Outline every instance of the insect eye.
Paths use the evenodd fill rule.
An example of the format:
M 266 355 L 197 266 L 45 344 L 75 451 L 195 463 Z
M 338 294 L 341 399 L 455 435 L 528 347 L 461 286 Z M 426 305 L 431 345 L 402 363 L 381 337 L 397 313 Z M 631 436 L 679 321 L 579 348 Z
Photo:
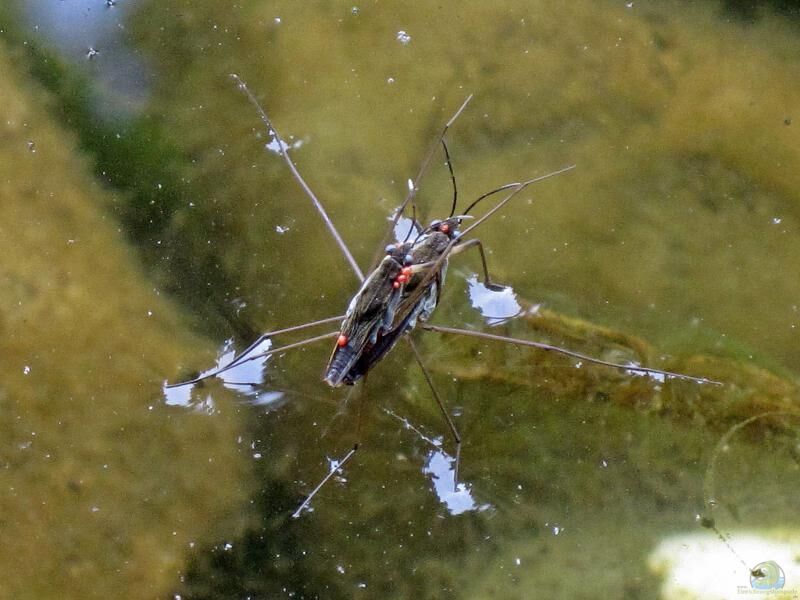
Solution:
M 391 254 L 395 251 L 396 247 L 394 244 L 390 244 L 386 246 L 385 250 L 386 254 Z
M 435 230 L 439 230 L 439 228 L 442 223 L 442 221 L 438 220 L 433 220 L 430 225 L 430 229 Z
M 406 254 L 404 258 L 404 263 L 405 265 L 409 265 L 413 263 L 413 258 L 410 254 Z

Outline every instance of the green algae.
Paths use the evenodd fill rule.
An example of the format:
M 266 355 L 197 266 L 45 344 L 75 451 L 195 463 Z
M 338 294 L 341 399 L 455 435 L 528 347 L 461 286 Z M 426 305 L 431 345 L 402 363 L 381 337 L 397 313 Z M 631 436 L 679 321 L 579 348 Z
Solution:
M 220 402 L 215 418 L 167 410 L 159 404 L 161 383 L 173 364 L 210 356 L 206 343 L 189 334 L 174 305 L 149 284 L 108 209 L 112 196 L 91 178 L 91 164 L 78 152 L 75 137 L 57 125 L 48 113 L 53 103 L 18 67 L 24 63 L 4 46 L 0 47 L 0 95 L 4 109 L 0 166 L 0 307 L 0 353 L 5 369 L 0 395 L 4 492 L 0 500 L 4 544 L 0 559 L 4 576 L 0 586 L 4 598 L 103 597 L 111 590 L 120 590 L 118 597 L 158 597 L 171 589 L 191 543 L 201 543 L 226 523 L 236 523 L 231 512 L 249 494 L 243 477 L 248 469 L 234 443 L 240 424 L 235 408 Z

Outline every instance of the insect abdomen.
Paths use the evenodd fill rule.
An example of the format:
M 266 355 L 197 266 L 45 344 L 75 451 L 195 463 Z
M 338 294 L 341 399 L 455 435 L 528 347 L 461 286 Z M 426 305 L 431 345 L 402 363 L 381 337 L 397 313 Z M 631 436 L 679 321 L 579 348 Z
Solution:
M 337 387 L 344 383 L 352 384 L 352 381 L 345 381 L 345 377 L 352 367 L 357 358 L 357 350 L 349 345 L 346 345 L 335 349 L 327 369 L 322 379 L 332 387 Z

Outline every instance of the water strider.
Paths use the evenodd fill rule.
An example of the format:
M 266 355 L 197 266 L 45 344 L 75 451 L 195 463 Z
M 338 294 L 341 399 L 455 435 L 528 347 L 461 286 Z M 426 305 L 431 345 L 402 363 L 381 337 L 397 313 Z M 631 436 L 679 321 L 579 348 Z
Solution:
M 464 238 L 530 185 L 571 170 L 572 165 L 533 179 L 506 184 L 480 196 L 460 215 L 456 215 L 457 185 L 445 139 L 446 133 L 470 101 L 469 96 L 445 125 L 423 160 L 416 178 L 410 182 L 407 196 L 396 212 L 384 240 L 388 238 L 409 206 L 413 206 L 419 184 L 440 144 L 443 148 L 453 187 L 451 215 L 422 229 L 413 217 L 405 239 L 389 245 L 382 259 L 365 276 L 319 200 L 300 174 L 288 153 L 288 145 L 283 141 L 263 108 L 244 82 L 236 74 L 231 76 L 256 109 L 291 172 L 313 204 L 361 284 L 344 316 L 331 317 L 263 334 L 243 352 L 224 365 L 205 372 L 190 380 L 165 386 L 171 388 L 195 384 L 211 377 L 219 376 L 249 361 L 258 360 L 279 352 L 335 337 L 336 341 L 323 377 L 324 381 L 333 387 L 354 383 L 365 376 L 402 339 L 406 340 L 447 423 L 456 445 L 455 481 L 460 452 L 461 438 L 412 338 L 408 334 L 418 325 L 427 330 L 454 335 L 463 335 L 531 347 L 562 354 L 588 362 L 635 373 L 687 380 L 699 383 L 718 383 L 707 379 L 638 366 L 612 363 L 547 344 L 475 331 L 426 324 L 439 302 L 449 257 L 473 247 L 478 249 L 481 256 L 485 286 L 491 290 L 503 289 L 491 281 L 482 244 L 478 239 Z M 260 351 L 261 346 L 276 336 L 340 321 L 340 329 L 276 348 Z M 360 444 L 357 440 L 348 453 L 330 469 L 328 473 L 293 514 L 299 516 L 323 485 L 354 456 Z M 463 231 L 458 230 L 465 219 L 472 218 L 468 213 L 482 200 L 504 192 L 505 196 Z

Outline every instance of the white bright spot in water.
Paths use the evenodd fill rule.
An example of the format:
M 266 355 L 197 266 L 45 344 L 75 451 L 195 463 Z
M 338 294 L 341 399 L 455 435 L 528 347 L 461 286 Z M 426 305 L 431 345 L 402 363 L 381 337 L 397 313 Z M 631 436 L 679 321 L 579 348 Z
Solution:
M 467 280 L 469 297 L 471 305 L 481 313 L 489 325 L 497 325 L 508 319 L 519 315 L 522 309 L 516 298 L 514 290 L 510 287 L 504 287 L 498 291 L 494 291 L 486 287 L 483 283 L 478 281 L 477 275 L 473 275 Z
M 23 374 L 25 375 L 29 374 L 31 370 L 30 366 L 26 365 L 25 365 L 23 369 Z
M 290 228 L 288 227 L 289 226 L 285 227 L 278 225 L 276 225 L 275 230 L 278 234 L 283 234 L 289 231 Z
M 354 15 L 358 15 L 360 11 L 359 7 L 357 6 L 353 6 L 351 9 L 351 13 Z
M 263 384 L 265 366 L 272 356 L 260 356 L 271 348 L 272 343 L 269 338 L 252 347 L 242 358 L 248 360 L 241 360 L 236 366 L 216 375 L 218 379 L 222 380 L 225 386 L 250 397 L 250 402 L 255 405 L 262 406 L 274 404 L 284 397 L 283 392 L 259 390 L 257 386 Z M 166 404 L 172 406 L 191 407 L 201 412 L 212 413 L 214 409 L 213 398 L 209 394 L 203 400 L 199 401 L 193 398 L 192 394 L 195 384 L 190 384 L 167 388 L 165 383 L 163 393 Z M 229 339 L 223 345 L 216 362 L 215 366 L 201 373 L 199 377 L 208 376 L 231 363 L 236 356 L 236 352 L 233 346 L 233 340 Z
M 393 84 L 395 81 L 396 80 L 392 77 L 390 77 L 387 79 L 387 83 L 389 84 Z
M 404 45 L 408 45 L 411 41 L 411 37 L 405 30 L 401 30 L 396 33 L 396 38 L 400 43 Z
M 663 373 L 637 370 L 641 367 L 637 364 L 632 362 L 625 365 L 628 366 L 633 367 L 633 369 L 624 371 L 626 374 L 632 377 L 638 376 L 645 377 L 649 378 L 657 382 L 662 383 L 666 381 L 668 376 Z
M 747 532 L 726 529 L 725 534 L 735 554 L 711 532 L 685 533 L 667 537 L 661 540 L 647 559 L 647 565 L 651 573 L 658 575 L 662 581 L 660 598 L 710 598 L 759 597 L 763 598 L 794 597 L 791 593 L 787 594 L 788 588 L 796 588 L 800 575 L 800 563 L 796 560 L 800 549 L 800 542 L 796 533 L 781 534 L 755 530 Z M 782 596 L 779 590 L 770 590 L 776 593 L 753 594 L 759 590 L 751 589 L 751 568 L 761 561 L 768 559 L 775 562 L 784 571 L 786 587 Z M 748 557 L 749 569 L 736 555 Z M 743 592 L 736 592 L 744 587 Z
M 250 399 L 251 404 L 258 406 L 268 406 L 277 404 L 280 400 L 284 399 L 284 392 L 276 391 L 265 391 L 257 394 Z
M 162 391 L 166 404 L 172 406 L 182 406 L 186 407 L 190 405 L 192 400 L 192 391 L 194 386 L 192 385 L 179 386 L 174 388 L 168 388 L 169 382 L 165 381 Z
M 409 191 L 413 191 L 414 189 L 414 184 L 413 180 L 409 178 L 407 181 L 407 186 Z
M 297 140 L 290 144 L 282 140 L 275 136 L 274 132 L 269 132 L 272 136 L 272 140 L 264 145 L 266 149 L 272 152 L 280 155 L 282 150 L 284 152 L 290 149 L 295 149 L 300 148 L 303 144 L 303 140 Z
M 782 221 L 782 219 L 778 217 L 773 217 L 772 219 L 772 223 L 776 225 L 781 223 Z
M 334 459 L 328 458 L 329 470 L 331 472 L 339 471 L 339 470 L 341 466 L 342 462 L 337 459 Z M 340 481 L 347 481 L 343 478 L 340 478 Z
M 281 17 L 276 17 L 275 16 L 274 21 L 276 24 L 280 24 L 282 22 Z
M 518 557 L 516 557 L 514 562 L 517 566 L 521 565 L 521 559 Z
M 273 139 L 269 142 L 264 145 L 266 149 L 275 153 L 280 154 L 282 150 L 285 151 L 289 148 L 289 145 L 281 140 L 274 136 L 273 135 Z
M 395 224 L 393 233 L 396 241 L 401 242 L 408 240 L 412 241 L 420 231 L 419 226 L 410 218 L 401 216 Z M 395 218 L 396 214 L 389 217 L 388 220 L 391 221 Z
M 422 473 L 430 476 L 433 484 L 435 493 L 451 515 L 457 515 L 470 511 L 482 511 L 491 507 L 487 504 L 478 505 L 472 495 L 470 488 L 463 482 L 455 484 L 455 458 L 440 450 L 432 450 L 429 455 Z
M 250 350 L 245 358 L 250 358 L 250 360 L 241 361 L 238 365 L 218 375 L 226 384 L 234 385 L 235 382 L 241 383 L 244 382 L 251 384 L 259 384 L 263 382 L 263 370 L 270 356 L 257 356 L 267 351 L 271 348 L 272 342 L 269 338 L 261 342 Z M 235 351 L 232 347 L 231 339 L 223 347 L 223 353 L 219 359 L 218 364 L 215 368 L 219 368 L 231 362 L 236 355 Z
M 478 504 L 473 497 L 470 487 L 462 482 L 456 484 L 455 476 L 457 467 L 456 458 L 446 453 L 442 448 L 441 440 L 433 439 L 425 435 L 407 419 L 402 417 L 385 408 L 384 412 L 400 421 L 406 428 L 416 434 L 420 440 L 432 446 L 432 450 L 427 454 L 426 462 L 422 470 L 423 474 L 429 475 L 433 484 L 434 491 L 451 515 L 457 515 L 469 511 L 484 511 L 493 507 L 489 504 Z
M 345 568 L 341 565 L 337 565 L 336 569 L 338 573 L 343 574 L 345 573 Z

